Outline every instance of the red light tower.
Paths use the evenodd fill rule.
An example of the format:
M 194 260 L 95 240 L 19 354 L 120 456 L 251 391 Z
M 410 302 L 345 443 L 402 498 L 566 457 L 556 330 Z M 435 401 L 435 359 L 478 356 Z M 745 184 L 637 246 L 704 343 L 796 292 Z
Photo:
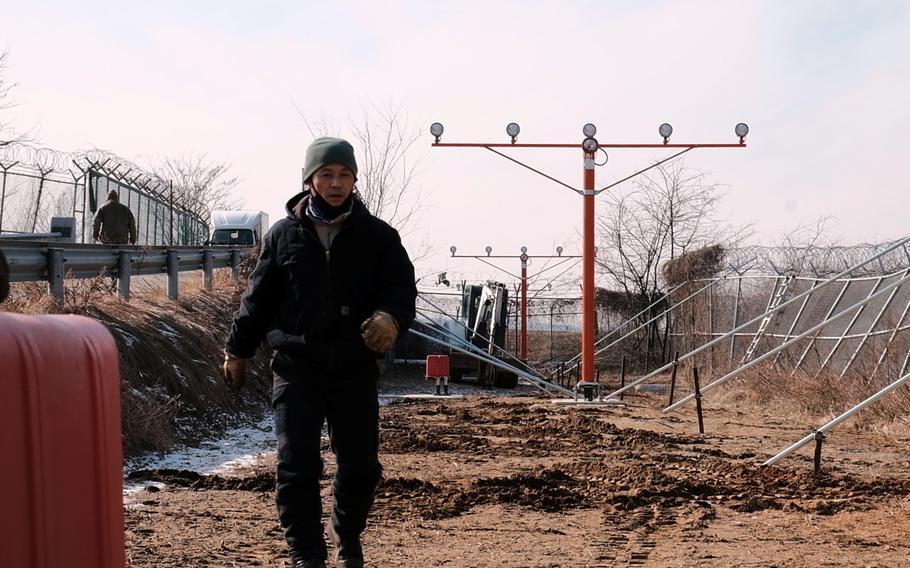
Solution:
M 505 131 L 512 141 L 505 143 L 440 143 L 444 128 L 441 123 L 435 122 L 430 127 L 430 133 L 434 138 L 433 147 L 476 147 L 486 149 L 574 191 L 583 196 L 583 222 L 582 329 L 581 350 L 582 356 L 581 385 L 594 383 L 595 372 L 594 363 L 594 320 L 595 316 L 594 267 L 595 246 L 594 241 L 595 196 L 601 192 L 696 148 L 746 148 L 745 137 L 750 130 L 745 123 L 737 123 L 733 131 L 739 139 L 738 143 L 669 143 L 673 130 L 668 123 L 661 124 L 658 130 L 663 143 L 643 143 L 639 144 L 621 143 L 601 144 L 595 137 L 597 130 L 594 124 L 585 124 L 582 129 L 584 137 L 581 143 L 544 143 L 526 144 L 516 142 L 521 129 L 517 123 L 509 123 Z M 544 173 L 501 152 L 495 148 L 564 148 L 582 150 L 583 164 L 583 189 L 579 190 L 566 183 Z M 606 164 L 606 148 L 654 149 L 659 148 L 681 149 L 672 155 L 607 186 L 599 189 L 595 188 L 595 166 Z M 597 165 L 595 158 L 598 151 L 604 152 L 604 162 Z

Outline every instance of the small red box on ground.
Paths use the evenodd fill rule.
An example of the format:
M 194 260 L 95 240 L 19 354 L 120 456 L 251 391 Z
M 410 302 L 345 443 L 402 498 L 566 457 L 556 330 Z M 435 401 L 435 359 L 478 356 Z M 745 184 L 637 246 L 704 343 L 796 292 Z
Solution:
M 446 355 L 428 355 L 426 358 L 426 378 L 430 379 L 441 378 L 445 378 L 449 377 L 449 357 Z
M 121 568 L 125 565 L 119 357 L 115 341 L 105 327 L 95 320 L 78 316 L 28 316 L 0 312 L 0 450 L 4 463 L 0 470 L 0 566 L 39 568 Z

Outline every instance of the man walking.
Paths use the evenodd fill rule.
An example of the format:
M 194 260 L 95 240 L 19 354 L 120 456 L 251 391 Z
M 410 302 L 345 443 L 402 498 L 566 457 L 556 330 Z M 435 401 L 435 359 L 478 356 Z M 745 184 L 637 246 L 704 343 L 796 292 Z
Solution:
M 335 548 L 336 568 L 362 568 L 364 560 L 360 541 L 382 472 L 378 457 L 378 367 L 376 362 L 408 328 L 415 316 L 416 290 L 413 267 L 395 229 L 369 213 L 355 192 L 357 166 L 352 145 L 339 138 L 318 138 L 307 149 L 304 171 L 305 189 L 287 203 L 288 216 L 277 223 L 265 236 L 259 259 L 235 317 L 225 351 L 224 373 L 228 384 L 238 389 L 244 383 L 246 364 L 264 338 L 273 350 L 273 403 L 278 450 L 276 502 L 294 568 L 324 568 L 327 551 L 323 530 L 320 479 L 323 469 L 320 448 L 322 426 L 326 423 L 338 470 L 333 481 L 334 504 L 327 532 Z
M 137 239 L 136 221 L 133 214 L 129 208 L 119 202 L 119 196 L 116 190 L 111 190 L 108 194 L 106 203 L 99 208 L 94 218 L 93 227 L 93 240 L 108 244 L 135 244 Z

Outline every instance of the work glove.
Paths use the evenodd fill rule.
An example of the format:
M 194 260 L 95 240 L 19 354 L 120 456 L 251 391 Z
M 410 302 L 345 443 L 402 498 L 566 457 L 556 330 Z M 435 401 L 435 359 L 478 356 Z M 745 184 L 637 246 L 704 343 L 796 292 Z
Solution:
M 246 372 L 247 360 L 243 358 L 237 357 L 226 351 L 224 351 L 225 357 L 223 366 L 224 378 L 227 385 L 234 390 L 240 390 L 244 385 L 246 381 Z
M 392 315 L 384 311 L 376 310 L 373 315 L 362 323 L 361 328 L 363 340 L 368 348 L 378 353 L 384 353 L 390 349 L 397 339 L 399 328 L 398 323 Z

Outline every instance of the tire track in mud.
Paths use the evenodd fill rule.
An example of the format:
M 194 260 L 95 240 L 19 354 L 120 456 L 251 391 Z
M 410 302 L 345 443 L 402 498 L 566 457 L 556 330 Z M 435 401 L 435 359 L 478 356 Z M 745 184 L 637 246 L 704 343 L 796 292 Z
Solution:
M 470 481 L 432 482 L 416 478 L 397 477 L 384 480 L 379 487 L 380 499 L 385 499 L 391 509 L 418 515 L 423 511 L 432 518 L 443 518 L 463 513 L 473 507 L 486 504 L 514 505 L 547 512 L 592 507 L 628 514 L 649 507 L 676 509 L 694 503 L 725 506 L 741 512 L 782 509 L 823 514 L 868 507 L 878 497 L 910 495 L 910 481 L 903 479 L 861 479 L 849 474 L 825 473 L 817 476 L 806 470 L 761 466 L 748 460 L 754 454 L 731 455 L 707 445 L 703 437 L 685 434 L 665 434 L 643 429 L 620 428 L 597 415 L 521 403 L 481 400 L 466 409 L 440 405 L 410 409 L 413 403 L 389 405 L 392 415 L 382 418 L 382 454 L 453 454 L 493 459 L 505 455 L 544 456 L 558 461 L 550 466 L 534 465 L 506 476 L 477 476 Z M 132 473 L 129 481 L 153 481 L 198 490 L 274 491 L 274 473 L 257 471 L 243 477 L 224 477 L 177 470 L 143 470 Z
M 910 480 L 901 478 L 868 478 L 836 472 L 816 475 L 805 469 L 759 466 L 750 452 L 731 454 L 712 446 L 712 439 L 689 434 L 655 432 L 644 428 L 621 428 L 610 422 L 610 414 L 541 404 L 470 398 L 456 405 L 416 402 L 394 403 L 382 409 L 381 454 L 401 456 L 413 455 L 436 464 L 471 463 L 465 470 L 448 470 L 438 464 L 432 475 L 417 472 L 387 477 L 378 487 L 373 515 L 377 518 L 408 523 L 449 519 L 470 513 L 474 508 L 495 505 L 556 515 L 583 509 L 600 511 L 601 526 L 594 530 L 589 544 L 594 555 L 589 566 L 646 566 L 663 533 L 705 529 L 722 510 L 743 513 L 771 510 L 827 515 L 873 508 L 887 498 L 910 495 Z M 274 474 L 270 471 L 255 471 L 244 477 L 222 477 L 170 470 L 136 472 L 132 477 L 195 490 L 274 491 Z M 491 475 L 487 465 L 503 457 L 528 458 L 506 474 Z

